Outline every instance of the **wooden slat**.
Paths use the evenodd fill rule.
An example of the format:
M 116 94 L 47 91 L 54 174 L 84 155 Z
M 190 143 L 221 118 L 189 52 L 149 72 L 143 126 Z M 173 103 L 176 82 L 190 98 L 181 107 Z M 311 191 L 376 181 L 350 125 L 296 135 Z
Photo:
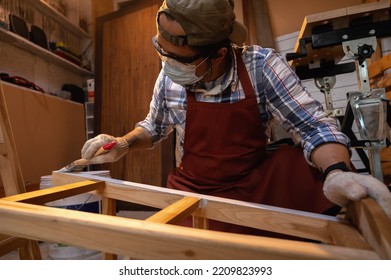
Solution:
M 16 147 L 8 110 L 5 97 L 3 82 L 0 80 L 0 141 L 1 145 L 0 150 L 1 150 L 0 157 L 0 178 L 3 185 L 5 195 L 8 196 L 23 193 L 26 191 L 20 164 Z M 42 259 L 41 253 L 39 247 L 38 241 L 28 241 L 24 244 L 24 240 L 14 240 L 13 238 L 12 245 L 18 244 L 18 242 L 22 242 L 21 247 L 19 247 L 19 254 L 22 259 Z M 10 249 L 10 243 L 7 243 L 0 246 L 0 250 L 6 251 Z
M 0 81 L 0 143 L 4 144 L 2 148 L 2 152 L 0 155 L 0 174 L 4 188 L 5 194 L 7 196 L 21 193 L 25 192 L 24 186 L 24 182 L 19 161 L 12 129 L 10 122 L 8 110 L 5 99 L 4 93 L 3 82 Z
M 53 181 L 57 184 L 64 184 L 87 179 L 94 180 L 105 180 L 106 184 L 105 188 L 96 194 L 106 197 L 162 209 L 174 203 L 183 197 L 190 196 L 204 200 L 206 205 L 199 211 L 195 213 L 199 218 L 206 219 L 210 219 L 285 234 L 318 241 L 334 245 L 337 239 L 332 235 L 333 231 L 328 228 L 334 224 L 338 226 L 339 230 L 346 231 L 347 235 L 351 234 L 353 239 L 358 240 L 357 233 L 350 224 L 343 220 L 338 218 L 316 214 L 258 204 L 204 195 L 186 192 L 131 182 L 126 182 L 108 178 L 104 178 L 86 174 L 81 175 L 77 174 L 67 174 L 55 172 L 53 175 Z M 365 243 L 358 246 L 365 247 Z
M 0 233 L 0 256 L 2 256 L 12 251 L 16 250 L 20 247 L 24 246 L 27 242 L 27 239 L 2 235 Z
M 209 221 L 205 216 L 203 212 L 204 212 L 204 207 L 199 207 L 196 211 L 193 216 L 193 226 L 194 228 L 205 229 L 209 229 Z
M 372 250 L 371 246 L 367 243 L 363 237 L 359 233 L 356 228 L 352 227 L 348 228 L 343 226 L 341 228 L 341 224 L 334 223 L 330 223 L 328 229 L 329 232 L 333 239 L 333 244 L 340 246 L 342 246 L 352 248 L 358 248 L 366 250 Z
M 385 213 L 372 199 L 366 198 L 359 202 L 355 202 L 348 205 L 347 212 L 347 216 L 358 229 L 371 247 L 375 250 L 380 257 L 384 259 L 391 259 L 391 220 L 387 217 Z
M 372 80 L 371 83 L 372 88 L 387 88 L 391 86 L 391 73 L 388 73 L 383 76 L 378 78 L 379 79 Z
M 19 258 L 22 260 L 41 260 L 42 258 L 38 241 L 32 240 L 26 240 L 26 243 L 22 246 L 19 249 Z
M 16 250 L 19 250 L 19 255 L 20 259 L 25 260 L 35 260 L 42 259 L 40 248 L 38 242 L 22 238 L 2 235 L 0 233 L 0 256 L 2 256 Z
M 391 53 L 374 62 L 368 67 L 368 75 L 370 79 L 372 79 L 378 76 L 383 74 L 384 71 L 390 68 L 391 68 Z
M 162 210 L 153 215 L 146 219 L 147 221 L 154 222 L 170 224 L 175 224 L 181 222 L 191 215 L 199 206 L 200 199 L 193 197 L 185 197 L 180 200 L 168 206 Z
M 101 181 L 92 181 L 86 180 L 79 182 L 40 190 L 19 194 L 2 198 L 2 200 L 12 201 L 16 201 L 35 204 L 42 204 L 71 196 L 72 196 L 99 189 L 100 188 L 104 188 L 105 183 Z
M 116 216 L 116 200 L 104 197 L 102 199 L 102 214 L 106 215 L 115 216 Z
M 63 243 L 113 253 L 139 259 L 276 259 L 378 259 L 378 255 L 372 251 L 327 245 L 236 234 L 203 230 L 109 216 L 22 203 L 0 200 L 0 232 L 10 235 L 17 235 L 24 238 L 44 240 L 50 242 Z
M 103 197 L 101 201 L 102 201 L 102 213 L 103 215 L 116 216 L 116 200 L 104 197 Z M 105 252 L 104 257 L 105 260 L 114 260 L 118 259 L 118 256 L 115 254 Z

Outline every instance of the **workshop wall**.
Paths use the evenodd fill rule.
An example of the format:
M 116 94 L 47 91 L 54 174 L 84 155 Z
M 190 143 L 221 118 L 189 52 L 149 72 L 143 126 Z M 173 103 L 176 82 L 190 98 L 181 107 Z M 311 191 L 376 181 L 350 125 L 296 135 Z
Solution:
M 292 0 L 288 1 L 284 0 L 267 0 L 267 4 L 274 37 L 276 37 L 291 33 L 300 30 L 303 20 L 306 15 L 352 6 L 362 4 L 364 0 L 330 0 L 324 1 L 302 0 Z M 114 1 L 100 0 L 92 0 L 93 14 L 97 17 L 111 12 L 115 9 L 116 3 L 123 2 L 127 1 L 116 0 Z M 238 14 L 238 20 L 242 19 L 242 6 L 247 5 L 247 0 L 236 0 L 235 3 Z
M 267 2 L 272 30 L 275 37 L 281 36 L 287 34 L 300 30 L 305 16 L 331 10 L 362 4 L 362 0 L 330 0 L 324 1 L 302 0 L 292 0 L 288 1 L 284 0 L 267 0 Z

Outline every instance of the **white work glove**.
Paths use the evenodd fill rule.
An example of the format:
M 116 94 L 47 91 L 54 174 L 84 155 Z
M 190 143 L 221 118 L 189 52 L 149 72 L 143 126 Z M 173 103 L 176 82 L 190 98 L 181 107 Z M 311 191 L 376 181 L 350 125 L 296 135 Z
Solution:
M 340 206 L 345 206 L 350 201 L 357 201 L 368 196 L 376 201 L 385 212 L 387 216 L 391 219 L 391 193 L 384 184 L 372 176 L 359 174 L 352 172 L 334 171 L 327 176 L 323 187 L 324 194 L 330 201 Z
M 105 134 L 101 134 L 87 141 L 82 148 L 81 153 L 82 158 L 89 160 L 91 164 L 99 164 L 111 162 L 115 162 L 128 153 L 129 147 L 127 142 L 124 138 L 120 137 L 115 137 Z M 105 153 L 97 156 L 94 156 L 99 149 L 106 144 L 113 142 L 113 140 L 117 144 L 111 149 Z

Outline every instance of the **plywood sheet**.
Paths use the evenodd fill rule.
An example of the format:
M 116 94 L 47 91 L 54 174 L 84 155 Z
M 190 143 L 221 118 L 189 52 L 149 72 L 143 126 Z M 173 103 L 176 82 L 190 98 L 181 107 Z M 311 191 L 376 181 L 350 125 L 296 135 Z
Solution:
M 82 146 L 86 140 L 85 124 L 84 105 L 70 101 L 64 100 L 57 97 L 41 93 L 7 83 L 2 83 L 9 115 L 24 180 L 26 184 L 35 183 L 39 183 L 41 176 L 50 175 L 53 170 L 57 170 L 75 160 L 80 158 L 80 153 Z

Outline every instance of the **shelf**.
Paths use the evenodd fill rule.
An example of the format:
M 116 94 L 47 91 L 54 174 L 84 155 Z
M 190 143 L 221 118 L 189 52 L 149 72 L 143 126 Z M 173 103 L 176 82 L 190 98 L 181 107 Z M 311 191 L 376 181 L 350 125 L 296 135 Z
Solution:
M 93 102 L 90 101 L 85 103 L 86 124 L 86 129 L 87 133 L 86 138 L 87 136 L 87 140 L 92 138 L 94 135 L 94 102 Z
M 45 2 L 41 0 L 29 0 L 29 3 L 36 8 L 36 9 L 55 21 L 59 23 L 59 24 L 73 33 L 77 36 L 83 39 L 90 39 L 91 37 L 89 34 L 79 27 L 70 22 L 69 19 L 64 16 L 64 15 L 57 11 L 48 4 Z
M 76 65 L 41 47 L 18 35 L 10 31 L 0 28 L 0 40 L 13 45 L 34 55 L 36 55 L 49 62 L 57 65 L 75 73 L 86 76 L 91 76 L 94 74 L 90 71 Z M 40 1 L 31 1 L 34 2 L 42 2 Z

